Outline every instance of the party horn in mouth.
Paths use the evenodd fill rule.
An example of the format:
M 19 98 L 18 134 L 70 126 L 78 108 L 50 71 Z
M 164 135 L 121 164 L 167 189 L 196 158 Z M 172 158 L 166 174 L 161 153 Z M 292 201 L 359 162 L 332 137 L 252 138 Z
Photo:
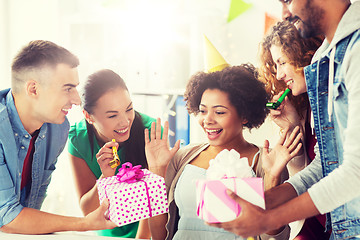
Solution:
M 112 149 L 113 153 L 113 157 L 114 159 L 109 162 L 109 166 L 111 166 L 111 168 L 115 168 L 120 165 L 120 159 L 117 153 L 117 150 L 115 146 L 113 146 Z M 113 142 L 115 142 L 115 139 L 112 139 Z
M 291 90 L 289 88 L 285 90 L 285 91 L 276 102 L 268 102 L 266 105 L 267 108 L 270 109 L 276 110 L 280 105 L 283 101 L 287 95 Z

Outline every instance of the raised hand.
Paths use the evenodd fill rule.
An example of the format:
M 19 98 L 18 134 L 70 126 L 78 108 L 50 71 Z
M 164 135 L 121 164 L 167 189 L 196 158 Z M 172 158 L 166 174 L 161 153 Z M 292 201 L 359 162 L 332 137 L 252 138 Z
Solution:
M 270 110 L 270 115 L 272 120 L 282 129 L 288 129 L 292 130 L 296 126 L 300 125 L 300 117 L 295 108 L 291 103 L 288 98 L 289 97 L 286 97 L 280 106 L 275 110 Z M 273 101 L 277 101 L 284 91 L 283 91 L 273 97 Z
M 113 155 L 112 148 L 114 145 L 117 149 L 119 143 L 115 142 L 107 142 L 98 152 L 96 155 L 97 161 L 99 165 L 101 170 L 104 177 L 107 177 L 114 176 L 116 169 L 117 168 L 111 168 L 111 166 L 109 166 L 109 162 L 113 160 Z
M 180 140 L 177 141 L 172 149 L 170 149 L 168 139 L 168 135 L 169 125 L 167 121 L 165 121 L 164 126 L 163 134 L 161 137 L 161 121 L 158 117 L 157 121 L 152 123 L 151 128 L 150 139 L 149 136 L 149 130 L 145 128 L 145 151 L 148 164 L 149 170 L 161 176 L 165 176 L 166 169 L 170 161 L 175 154 L 178 150 L 180 146 Z
M 280 179 L 281 174 L 284 169 L 289 161 L 296 156 L 302 147 L 301 138 L 302 138 L 302 134 L 299 126 L 296 126 L 287 139 L 286 137 L 288 130 L 285 130 L 280 137 L 279 141 L 277 143 L 269 154 L 269 142 L 266 140 L 264 144 L 264 151 L 262 157 L 262 167 L 265 173 L 265 184 L 266 188 L 270 186 L 266 186 L 269 181 L 275 181 L 274 184 L 276 185 Z

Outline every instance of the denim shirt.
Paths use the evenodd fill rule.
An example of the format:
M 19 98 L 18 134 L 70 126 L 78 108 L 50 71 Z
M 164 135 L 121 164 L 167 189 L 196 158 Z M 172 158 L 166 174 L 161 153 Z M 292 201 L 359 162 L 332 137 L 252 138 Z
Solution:
M 345 174 L 338 169 L 344 162 L 345 151 L 350 149 L 351 145 L 358 145 L 360 140 L 355 142 L 352 137 L 352 143 L 344 139 L 350 139 L 347 129 L 349 121 L 348 117 L 349 111 L 349 86 L 346 79 L 349 75 L 349 65 L 345 64 L 347 55 L 356 44 L 359 49 L 360 39 L 360 30 L 356 30 L 337 43 L 333 51 L 335 51 L 334 62 L 331 62 L 330 51 L 325 55 L 309 66 L 305 68 L 305 74 L 307 89 L 311 107 L 314 117 L 314 123 L 318 144 L 321 161 L 322 171 L 323 177 L 333 174 L 331 181 L 341 184 L 341 179 L 338 177 L 334 179 L 335 176 L 339 176 L 352 177 L 355 182 L 357 177 L 349 172 Z M 328 215 L 328 224 L 330 224 L 330 218 L 333 233 L 337 239 L 351 238 L 360 235 L 360 198 L 358 193 L 355 198 L 353 197 L 349 200 L 344 200 L 341 206 L 334 208 Z M 334 79 L 333 84 L 330 89 L 328 84 L 329 78 L 329 63 L 334 65 Z M 332 91 L 333 95 L 331 100 L 332 102 L 333 112 L 329 119 L 328 100 L 329 91 Z M 360 161 L 359 157 L 353 156 L 351 161 Z M 360 76 L 356 76 L 352 81 L 360 81 Z M 349 164 L 350 160 L 349 153 L 346 157 Z M 338 192 L 339 195 L 345 195 L 344 193 Z M 339 186 L 333 186 L 334 189 Z M 360 55 L 360 52 L 355 53 Z M 356 189 L 351 190 L 356 192 Z
M 54 124 L 44 123 L 40 129 L 39 134 L 35 142 L 35 149 L 32 166 L 31 183 L 22 190 L 20 189 L 22 172 L 24 160 L 26 156 L 31 138 L 31 136 L 24 128 L 17 112 L 11 90 L 8 89 L 0 91 L 0 227 L 9 223 L 19 214 L 24 207 L 40 209 L 46 195 L 46 191 L 51 179 L 51 175 L 54 170 L 57 159 L 64 147 L 67 139 L 69 127 L 69 123 L 67 119 L 61 124 Z

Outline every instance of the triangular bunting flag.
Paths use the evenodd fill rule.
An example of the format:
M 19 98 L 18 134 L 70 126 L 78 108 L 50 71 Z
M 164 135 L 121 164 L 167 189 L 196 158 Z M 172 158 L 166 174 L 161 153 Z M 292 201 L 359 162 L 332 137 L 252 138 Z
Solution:
M 245 12 L 250 8 L 252 7 L 252 5 L 251 3 L 247 3 L 242 0 L 231 0 L 230 8 L 227 21 L 228 23 L 233 20 L 240 15 Z

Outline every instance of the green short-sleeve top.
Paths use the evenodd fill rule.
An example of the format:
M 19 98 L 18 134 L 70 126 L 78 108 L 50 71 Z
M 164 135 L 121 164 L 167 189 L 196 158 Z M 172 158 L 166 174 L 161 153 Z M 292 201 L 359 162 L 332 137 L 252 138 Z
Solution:
M 86 125 L 86 120 L 82 119 L 81 121 L 76 123 L 70 127 L 69 135 L 68 148 L 68 152 L 72 155 L 79 158 L 83 159 L 87 164 L 98 180 L 102 173 L 100 167 L 97 162 L 96 155 L 101 148 L 98 144 L 94 135 L 93 146 L 93 153 L 91 153 L 90 142 L 88 137 L 88 133 Z M 104 230 L 98 231 L 98 234 L 102 236 L 114 236 L 126 238 L 135 238 L 136 236 L 138 226 L 138 222 L 134 222 L 134 223 L 108 230 Z M 145 128 L 149 129 L 149 133 L 151 130 L 151 123 L 157 120 L 153 118 L 141 113 L 139 113 Z M 125 155 L 125 148 L 118 148 L 118 154 L 120 158 L 122 163 L 126 162 Z M 121 166 L 121 165 L 117 168 L 116 173 Z

